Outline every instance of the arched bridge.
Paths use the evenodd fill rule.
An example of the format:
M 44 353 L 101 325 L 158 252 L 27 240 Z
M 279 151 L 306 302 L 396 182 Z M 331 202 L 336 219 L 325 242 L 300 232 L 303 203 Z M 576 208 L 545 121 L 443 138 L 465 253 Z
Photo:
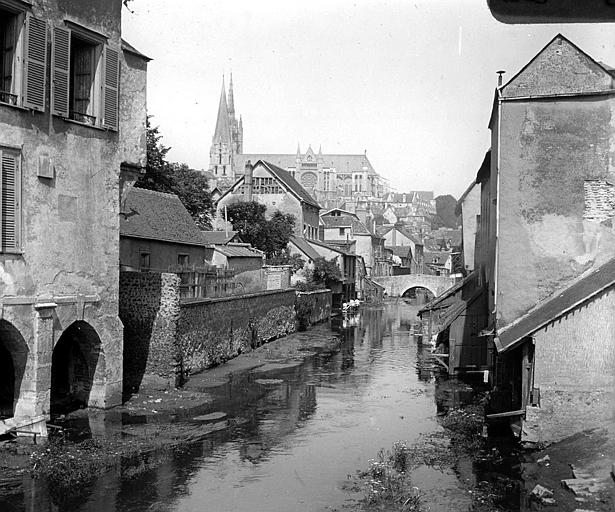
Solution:
M 455 279 L 451 277 L 422 274 L 409 274 L 405 275 L 371 277 L 372 280 L 385 287 L 386 293 L 389 297 L 394 296 L 401 296 L 409 289 L 420 287 L 425 288 L 432 292 L 434 296 L 438 296 L 449 288 L 454 285 Z

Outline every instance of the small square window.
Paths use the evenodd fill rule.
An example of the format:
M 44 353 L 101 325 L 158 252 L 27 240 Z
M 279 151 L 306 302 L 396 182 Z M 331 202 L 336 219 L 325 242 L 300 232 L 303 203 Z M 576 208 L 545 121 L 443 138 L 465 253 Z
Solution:
M 183 267 L 183 266 L 187 266 L 189 263 L 189 255 L 187 254 L 178 254 L 177 259 L 178 266 L 179 265 Z

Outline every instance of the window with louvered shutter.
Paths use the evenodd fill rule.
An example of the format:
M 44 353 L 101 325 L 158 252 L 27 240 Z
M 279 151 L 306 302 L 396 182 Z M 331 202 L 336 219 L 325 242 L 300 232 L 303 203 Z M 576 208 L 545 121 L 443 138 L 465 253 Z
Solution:
M 70 30 L 55 26 L 53 34 L 52 57 L 52 75 L 53 79 L 52 96 L 52 114 L 64 117 L 69 117 L 69 82 L 70 60 Z
M 104 60 L 105 68 L 103 90 L 103 126 L 114 130 L 118 130 L 118 111 L 119 53 L 106 45 L 104 55 Z
M 28 15 L 27 20 L 26 43 L 25 49 L 24 106 L 36 110 L 41 111 L 45 111 L 46 72 L 47 56 L 47 26 L 46 22 Z
M 20 153 L 13 151 L 0 149 L 1 172 L 0 175 L 0 230 L 1 252 L 15 252 L 19 250 L 20 246 L 19 234 L 20 224 Z

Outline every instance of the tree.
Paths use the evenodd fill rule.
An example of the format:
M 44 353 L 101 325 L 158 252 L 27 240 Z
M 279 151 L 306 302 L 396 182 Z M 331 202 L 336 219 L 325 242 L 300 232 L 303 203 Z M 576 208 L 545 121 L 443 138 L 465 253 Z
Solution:
M 204 175 L 200 172 L 189 168 L 186 164 L 170 163 L 165 159 L 170 148 L 164 146 L 161 142 L 162 137 L 158 127 L 151 127 L 149 115 L 147 121 L 147 134 L 146 138 L 147 152 L 147 160 L 146 173 L 136 182 L 135 186 L 151 190 L 173 194 L 177 195 L 200 229 L 211 229 L 210 221 L 213 210 L 213 204 L 207 181 Z
M 456 228 L 459 224 L 459 218 L 455 215 L 456 199 L 451 195 L 441 195 L 435 198 L 436 204 L 436 215 L 432 219 L 432 229 L 437 229 L 441 227 Z
M 330 282 L 335 281 L 342 281 L 342 275 L 338 264 L 335 258 L 327 260 L 323 257 L 314 260 L 314 266 L 310 278 L 311 282 L 317 285 L 325 285 Z
M 255 201 L 248 202 L 240 201 L 227 205 L 227 216 L 234 229 L 238 231 L 241 238 L 266 254 L 268 258 L 277 258 L 286 255 L 286 250 L 296 222 L 295 217 L 291 214 L 285 214 L 279 211 L 275 211 L 271 219 L 267 221 L 266 216 L 267 207 Z

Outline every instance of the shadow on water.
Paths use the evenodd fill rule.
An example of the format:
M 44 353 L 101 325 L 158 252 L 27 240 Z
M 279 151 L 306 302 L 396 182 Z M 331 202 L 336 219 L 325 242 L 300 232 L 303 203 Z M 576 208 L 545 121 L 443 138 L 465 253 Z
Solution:
M 317 352 L 301 362 L 234 373 L 228 381 L 206 389 L 213 400 L 205 406 L 150 415 L 135 416 L 112 411 L 67 422 L 66 427 L 77 439 L 105 434 L 113 424 L 152 423 L 185 425 L 198 415 L 220 410 L 226 414 L 228 427 L 195 438 L 191 443 L 146 454 L 139 460 L 123 460 L 81 493 L 79 500 L 54 503 L 44 483 L 25 476 L 18 482 L 0 482 L 0 511 L 80 511 L 97 512 L 201 510 L 206 502 L 209 510 L 294 510 L 322 510 L 330 506 L 340 506 L 349 498 L 343 482 L 347 474 L 363 468 L 379 449 L 401 439 L 414 440 L 439 428 L 435 418 L 473 398 L 470 386 L 449 381 L 429 356 L 430 347 L 421 345 L 414 337 L 417 307 L 401 303 L 366 309 L 354 318 L 332 318 L 331 329 L 340 339 L 339 351 Z M 148 470 L 137 471 L 139 463 L 148 463 Z M 490 467 L 476 478 L 494 470 Z

